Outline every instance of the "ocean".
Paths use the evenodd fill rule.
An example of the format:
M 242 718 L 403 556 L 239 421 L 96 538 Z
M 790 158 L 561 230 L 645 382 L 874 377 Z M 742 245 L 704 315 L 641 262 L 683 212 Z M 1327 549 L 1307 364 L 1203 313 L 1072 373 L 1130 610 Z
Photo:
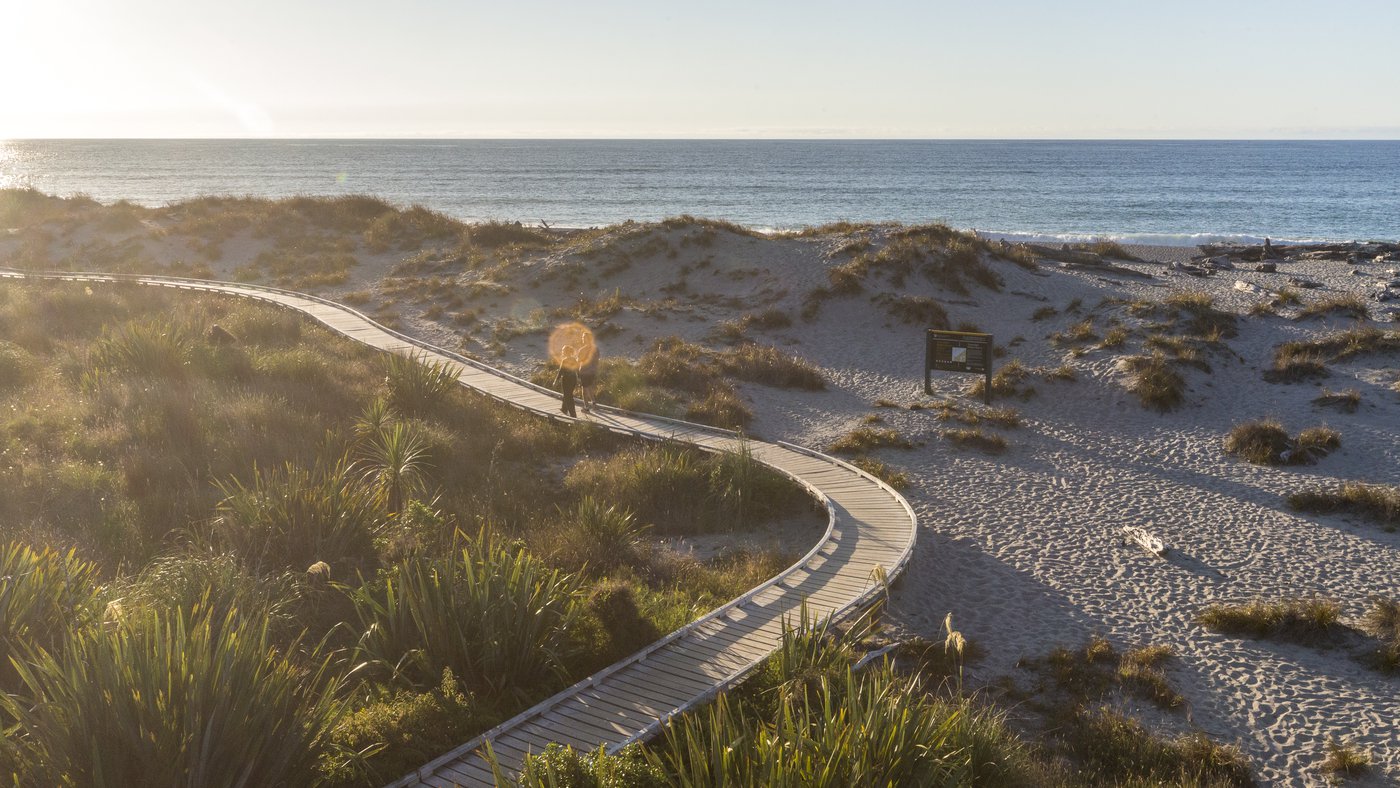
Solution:
M 836 221 L 938 222 L 1015 239 L 1055 241 L 1103 237 L 1137 243 L 1188 245 L 1217 240 L 1400 240 L 1400 141 L 1048 141 L 316 140 L 37 140 L 0 142 L 0 187 L 31 187 L 61 196 L 82 193 L 104 202 L 122 200 L 157 205 L 203 195 L 372 194 L 401 205 L 420 204 L 462 220 L 503 220 L 577 228 L 686 214 L 729 220 L 762 229 L 787 229 Z

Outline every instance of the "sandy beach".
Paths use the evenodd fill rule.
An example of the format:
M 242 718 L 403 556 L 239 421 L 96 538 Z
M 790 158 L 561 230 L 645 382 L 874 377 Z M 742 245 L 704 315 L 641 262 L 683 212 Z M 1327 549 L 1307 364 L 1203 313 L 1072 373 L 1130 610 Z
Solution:
M 1348 328 L 1356 321 L 1336 315 L 1298 321 L 1294 305 L 1268 315 L 1249 313 L 1295 278 L 1320 285 L 1302 292 L 1303 305 L 1331 295 L 1373 293 L 1396 263 L 1280 262 L 1274 274 L 1239 267 L 1199 278 L 1170 266 L 1191 261 L 1195 248 L 1133 247 L 1140 261 L 1113 261 L 1118 271 L 1075 268 L 1045 259 L 1034 270 L 988 257 L 1003 285 L 997 290 L 974 284 L 959 294 L 917 275 L 899 283 L 871 274 L 857 291 L 820 298 L 809 320 L 800 316 L 857 242 L 878 248 L 889 241 L 887 226 L 840 228 L 799 236 L 765 237 L 697 224 L 616 226 L 548 247 L 500 252 L 498 265 L 471 264 L 444 251 L 375 251 L 359 248 L 347 281 L 310 288 L 329 297 L 358 299 L 371 314 L 392 314 L 404 331 L 479 355 L 522 375 L 535 372 L 544 356 L 546 310 L 617 294 L 628 302 L 596 325 L 606 357 L 637 357 L 657 338 L 673 336 L 717 347 L 720 324 L 771 309 L 791 316 L 788 326 L 746 328 L 747 338 L 805 358 L 822 369 L 828 388 L 814 393 L 739 382 L 756 435 L 821 448 L 874 417 L 915 447 L 876 449 L 871 455 L 910 477 L 905 493 L 922 523 L 913 564 L 895 587 L 889 617 L 896 635 L 941 639 L 947 612 L 984 655 L 969 667 L 968 680 L 994 694 L 1031 683 L 1020 662 L 1101 634 L 1119 648 L 1166 644 L 1177 654 L 1166 672 L 1187 700 L 1182 713 L 1167 713 L 1125 698 L 1121 703 L 1161 731 L 1199 728 L 1220 741 L 1239 744 L 1265 784 L 1317 785 L 1326 741 L 1341 738 L 1371 752 L 1375 785 L 1400 780 L 1399 680 L 1363 663 L 1359 644 L 1344 637 L 1328 648 L 1217 634 L 1195 620 L 1207 603 L 1322 596 L 1340 603 L 1345 623 L 1355 625 L 1373 596 L 1400 597 L 1400 535 L 1347 516 L 1295 514 L 1283 501 L 1290 491 L 1351 481 L 1400 485 L 1400 371 L 1393 356 L 1363 356 L 1328 364 L 1330 376 L 1317 382 L 1269 383 L 1263 378 L 1278 345 Z M 1004 352 L 997 366 L 1019 361 L 1035 393 L 996 401 L 1019 412 L 1021 427 L 992 429 L 1010 444 L 1000 455 L 959 447 L 947 440 L 931 402 L 948 398 L 975 412 L 970 376 L 934 374 L 932 398 L 922 391 L 925 324 L 900 320 L 883 307 L 885 296 L 931 296 L 946 310 L 949 324 L 991 332 Z M 1185 404 L 1171 413 L 1146 408 L 1126 389 L 1122 358 L 1140 353 L 1151 320 L 1131 315 L 1124 304 L 1184 292 L 1208 294 L 1217 308 L 1238 316 L 1238 334 L 1205 351 L 1201 365 L 1184 368 Z M 1290 432 L 1325 424 L 1341 432 L 1341 448 L 1312 466 L 1257 466 L 1228 456 L 1221 445 L 1232 425 L 1273 416 Z M 266 241 L 235 232 L 208 268 L 224 279 L 269 247 Z M 1087 319 L 1099 336 L 1115 325 L 1129 331 L 1122 347 L 1052 339 Z M 1121 541 L 1123 526 L 1147 527 L 1169 546 L 1165 560 Z M 1359 409 L 1349 414 L 1313 404 L 1321 389 L 1359 391 Z M 146 245 L 157 263 L 189 258 L 184 240 L 166 238 Z M 454 322 L 440 304 L 463 293 L 474 320 Z M 22 242 L 0 236 L 0 261 Z M 1073 381 L 1044 374 L 1068 366 Z M 1375 302 L 1369 323 L 1386 316 Z

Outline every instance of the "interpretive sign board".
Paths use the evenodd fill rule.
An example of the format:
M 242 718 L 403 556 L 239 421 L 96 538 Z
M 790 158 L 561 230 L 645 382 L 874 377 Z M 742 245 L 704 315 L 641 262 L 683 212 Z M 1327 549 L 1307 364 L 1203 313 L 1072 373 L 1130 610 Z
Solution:
M 978 373 L 985 375 L 985 401 L 990 404 L 992 364 L 993 334 L 928 329 L 927 333 L 925 373 L 925 391 L 932 395 L 931 376 L 934 371 Z

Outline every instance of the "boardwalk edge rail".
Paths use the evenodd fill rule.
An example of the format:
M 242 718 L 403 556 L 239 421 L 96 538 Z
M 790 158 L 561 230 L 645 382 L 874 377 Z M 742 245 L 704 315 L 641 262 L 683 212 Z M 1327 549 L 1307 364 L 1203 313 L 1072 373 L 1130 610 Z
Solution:
M 830 541 L 837 517 L 834 504 L 829 496 L 804 479 L 767 463 L 762 463 L 798 483 L 827 510 L 828 522 L 822 537 L 806 554 L 779 574 L 634 653 L 539 702 L 466 743 L 448 751 L 385 787 L 402 788 L 433 774 L 440 767 L 479 750 L 502 733 L 527 722 L 630 665 L 645 661 L 648 656 L 745 604 L 764 591 L 780 585 L 791 575 L 803 569 Z M 235 295 L 232 289 L 260 291 L 311 300 L 347 313 L 408 344 L 551 396 L 558 393 L 485 363 L 384 326 L 354 308 L 317 295 L 256 284 L 174 276 L 94 272 L 28 271 L 0 267 L 0 278 L 130 282 Z M 886 570 L 885 583 L 875 584 L 831 614 L 834 620 L 841 620 L 870 605 L 908 565 L 917 535 L 917 517 L 906 499 L 886 482 L 841 459 L 785 441 L 776 441 L 774 445 L 834 464 L 870 480 L 900 503 L 911 519 L 910 539 L 894 566 Z M 750 675 L 767 657 L 754 658 L 721 682 L 673 709 L 623 741 L 606 748 L 610 755 L 656 734 L 674 718 L 704 704 Z M 741 432 L 650 414 L 637 413 L 604 405 L 597 408 L 605 412 L 667 422 L 688 429 L 746 440 Z M 652 440 L 667 440 L 668 436 L 624 427 L 600 425 L 604 429 Z M 474 392 L 515 407 L 521 407 L 507 398 L 474 388 Z M 545 418 L 571 423 L 594 423 L 546 412 Z M 706 452 L 719 450 L 692 443 Z M 276 305 L 299 310 L 273 300 Z

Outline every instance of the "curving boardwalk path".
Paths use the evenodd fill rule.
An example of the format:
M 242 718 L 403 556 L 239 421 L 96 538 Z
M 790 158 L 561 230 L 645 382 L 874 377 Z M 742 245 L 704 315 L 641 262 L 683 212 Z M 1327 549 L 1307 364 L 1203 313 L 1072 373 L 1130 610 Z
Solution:
M 518 770 L 524 756 L 556 742 L 591 751 L 603 745 L 611 752 L 655 734 L 669 718 L 700 704 L 743 678 L 780 644 L 784 622 L 796 619 L 804 602 L 813 614 L 843 616 L 868 604 L 905 567 L 913 548 L 917 523 L 909 504 L 888 485 L 844 462 L 791 444 L 745 440 L 733 432 L 659 417 L 604 408 L 582 419 L 614 431 L 653 440 L 675 440 L 713 451 L 735 450 L 746 443 L 755 458 L 805 485 L 828 509 L 828 527 L 821 541 L 805 556 L 781 574 L 643 650 L 583 680 L 395 782 L 392 786 L 471 786 L 495 784 L 494 775 L 478 751 L 488 742 L 506 772 Z M 426 357 L 450 365 L 462 384 L 501 402 L 559 421 L 574 421 L 559 414 L 559 398 L 552 392 L 478 362 L 387 329 L 352 308 L 315 296 L 253 285 L 171 277 L 77 273 L 33 273 L 0 269 L 0 278 L 36 278 L 99 282 L 132 282 L 144 285 L 217 292 L 261 300 L 294 309 L 357 341 L 391 353 Z

